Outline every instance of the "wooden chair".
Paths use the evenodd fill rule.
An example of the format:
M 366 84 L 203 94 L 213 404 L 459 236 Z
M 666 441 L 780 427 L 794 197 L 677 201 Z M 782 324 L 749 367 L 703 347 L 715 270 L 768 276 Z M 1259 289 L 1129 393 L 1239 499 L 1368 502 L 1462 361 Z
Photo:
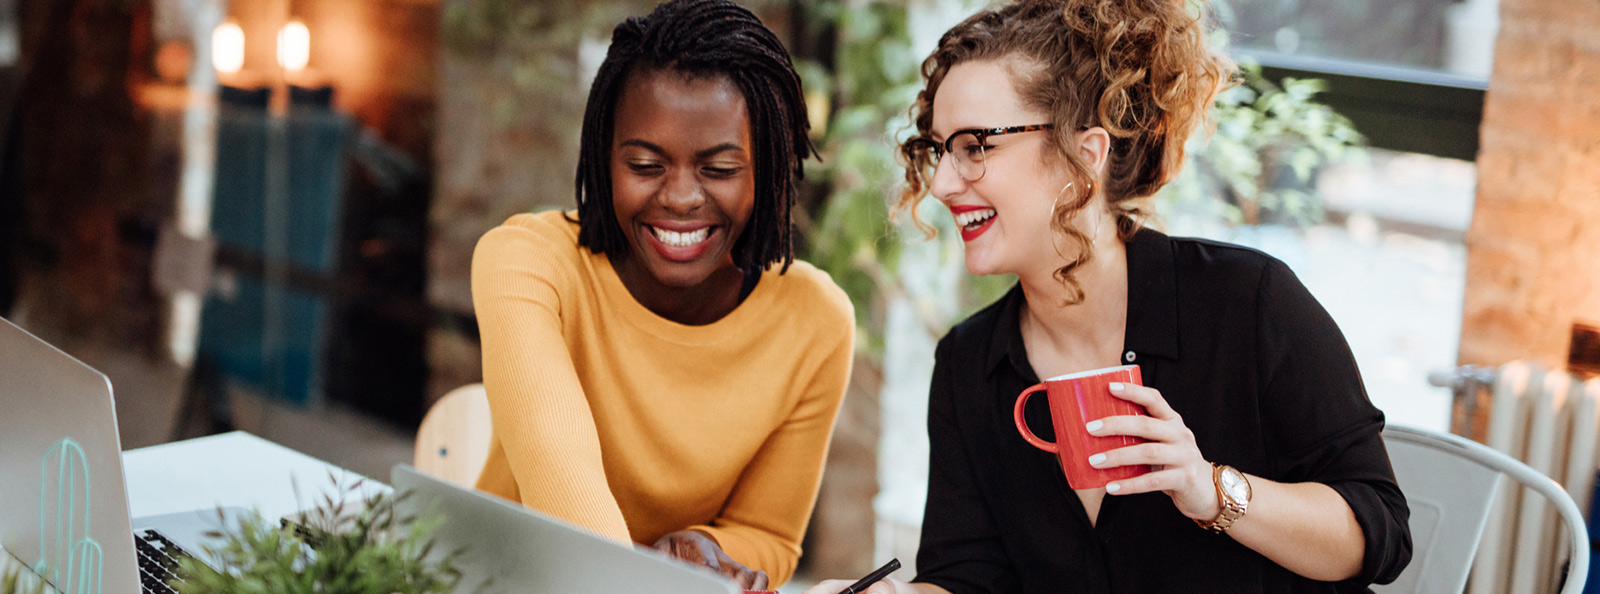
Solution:
M 469 488 L 474 486 L 489 454 L 492 428 L 489 405 L 484 387 L 480 382 L 459 387 L 449 392 L 431 407 L 419 428 L 413 465 L 420 471 Z

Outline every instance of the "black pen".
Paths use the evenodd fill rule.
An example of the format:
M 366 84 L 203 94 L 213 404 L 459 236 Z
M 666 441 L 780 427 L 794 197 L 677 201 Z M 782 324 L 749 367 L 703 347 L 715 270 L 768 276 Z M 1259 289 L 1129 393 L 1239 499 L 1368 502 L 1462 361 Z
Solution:
M 883 566 L 872 572 L 866 576 L 840 591 L 839 594 L 857 594 L 900 568 L 901 565 L 897 558 L 891 560 Z

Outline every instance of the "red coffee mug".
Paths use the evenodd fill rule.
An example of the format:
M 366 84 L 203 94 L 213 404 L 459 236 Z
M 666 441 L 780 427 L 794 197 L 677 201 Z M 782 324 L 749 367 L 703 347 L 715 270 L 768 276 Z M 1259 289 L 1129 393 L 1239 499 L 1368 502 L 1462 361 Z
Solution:
M 1091 467 L 1088 460 L 1091 455 L 1141 443 L 1147 440 L 1129 436 L 1098 437 L 1089 435 L 1085 427 L 1087 422 L 1113 416 L 1148 414 L 1144 407 L 1114 396 L 1109 392 L 1109 384 L 1115 382 L 1143 385 L 1138 365 L 1116 366 L 1053 377 L 1029 388 L 1019 395 L 1014 408 L 1015 423 L 1023 438 L 1035 447 L 1058 455 L 1069 484 L 1073 490 L 1102 488 L 1109 482 L 1131 478 L 1144 474 L 1151 469 L 1146 465 L 1134 465 L 1103 469 Z M 1038 391 L 1046 391 L 1057 442 L 1044 442 L 1027 428 L 1023 413 L 1028 398 Z

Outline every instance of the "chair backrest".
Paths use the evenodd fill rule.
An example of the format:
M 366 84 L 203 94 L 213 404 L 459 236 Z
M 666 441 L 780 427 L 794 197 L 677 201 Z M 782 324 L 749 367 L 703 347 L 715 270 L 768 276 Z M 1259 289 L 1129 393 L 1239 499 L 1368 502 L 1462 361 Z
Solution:
M 1567 549 L 1571 555 L 1562 593 L 1578 593 L 1583 587 L 1588 572 L 1589 544 L 1586 524 L 1576 504 L 1559 484 L 1523 463 L 1483 445 L 1458 436 L 1390 424 L 1382 433 L 1400 487 L 1406 496 L 1411 511 L 1410 526 L 1413 542 L 1413 561 L 1393 584 L 1372 586 L 1373 590 L 1382 594 L 1463 593 L 1501 478 L 1508 477 L 1549 500 L 1557 510 L 1572 542 Z
M 432 406 L 419 428 L 413 465 L 423 472 L 469 488 L 474 486 L 489 455 L 492 431 L 490 412 L 485 388 L 480 382 L 459 387 L 448 393 Z

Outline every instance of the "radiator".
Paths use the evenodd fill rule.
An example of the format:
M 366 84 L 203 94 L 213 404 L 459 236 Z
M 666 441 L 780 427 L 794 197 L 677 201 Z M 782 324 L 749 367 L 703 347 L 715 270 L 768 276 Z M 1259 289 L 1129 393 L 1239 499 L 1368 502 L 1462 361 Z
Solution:
M 1492 369 L 1463 367 L 1448 381 L 1457 394 L 1451 430 L 1484 443 L 1523 462 L 1561 483 L 1587 517 L 1594 489 L 1597 464 L 1597 431 L 1600 427 L 1600 378 L 1580 383 L 1563 371 L 1547 370 L 1536 363 L 1514 362 Z M 1537 594 L 1557 591 L 1563 572 L 1562 565 L 1569 555 L 1556 512 L 1541 496 L 1524 494 L 1524 489 L 1512 481 L 1503 481 L 1497 501 L 1485 528 L 1468 585 L 1468 594 Z

